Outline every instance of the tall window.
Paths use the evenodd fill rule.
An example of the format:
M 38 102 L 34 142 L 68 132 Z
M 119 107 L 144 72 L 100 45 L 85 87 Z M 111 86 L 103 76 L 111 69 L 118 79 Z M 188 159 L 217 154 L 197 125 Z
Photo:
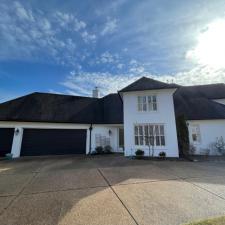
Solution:
M 138 111 L 144 112 L 149 111 L 157 111 L 157 99 L 156 95 L 153 95 L 149 96 L 138 96 Z
M 200 143 L 200 138 L 201 140 L 200 135 L 200 130 L 199 125 L 192 125 L 191 128 L 191 135 L 193 143 Z
M 134 129 L 135 135 L 135 145 L 141 145 L 150 146 L 148 145 L 155 146 L 165 146 L 165 138 L 164 125 L 152 124 L 138 124 L 140 125 L 135 125 Z

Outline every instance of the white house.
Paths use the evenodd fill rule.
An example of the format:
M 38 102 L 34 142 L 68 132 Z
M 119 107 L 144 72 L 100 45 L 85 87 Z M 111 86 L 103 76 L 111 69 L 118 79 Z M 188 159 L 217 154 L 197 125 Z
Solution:
M 120 152 L 127 156 L 134 155 L 136 150 L 140 149 L 144 150 L 145 155 L 158 156 L 160 152 L 165 152 L 167 157 L 178 157 L 179 155 L 176 126 L 176 117 L 182 115 L 186 115 L 190 141 L 196 147 L 196 154 L 219 154 L 210 148 L 217 138 L 224 137 L 225 141 L 225 85 L 221 84 L 194 86 L 179 86 L 175 84 L 169 84 L 157 81 L 143 76 L 142 78 L 121 90 L 115 94 L 110 94 L 99 99 L 99 94 L 97 89 L 93 91 L 93 97 L 87 97 L 42 93 L 34 93 L 0 104 L 0 155 L 3 156 L 7 153 L 12 153 L 13 157 L 26 156 L 69 154 L 88 154 L 94 151 L 97 146 L 111 146 L 114 152 Z

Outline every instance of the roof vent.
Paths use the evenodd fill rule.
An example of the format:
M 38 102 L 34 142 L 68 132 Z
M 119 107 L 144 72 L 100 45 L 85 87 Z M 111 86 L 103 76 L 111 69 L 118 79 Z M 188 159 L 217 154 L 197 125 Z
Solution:
M 99 87 L 95 87 L 95 88 L 92 92 L 92 97 L 95 98 L 99 98 L 100 96 L 100 92 L 98 88 Z

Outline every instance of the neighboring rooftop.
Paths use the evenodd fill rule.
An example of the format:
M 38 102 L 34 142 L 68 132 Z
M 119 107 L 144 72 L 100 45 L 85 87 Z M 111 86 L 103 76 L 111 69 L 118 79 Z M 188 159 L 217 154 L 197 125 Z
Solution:
M 149 78 L 145 77 L 143 77 L 139 79 L 121 90 L 118 92 L 124 92 L 137 91 L 148 90 L 165 89 L 174 89 L 179 87 L 180 86 L 176 84 L 172 84 L 166 83 Z

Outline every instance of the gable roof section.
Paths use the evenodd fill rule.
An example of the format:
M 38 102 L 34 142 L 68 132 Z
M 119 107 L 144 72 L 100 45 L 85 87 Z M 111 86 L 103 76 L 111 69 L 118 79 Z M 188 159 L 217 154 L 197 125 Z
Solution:
M 123 105 L 119 95 L 117 94 L 110 94 L 106 96 L 102 99 L 103 105 L 103 111 L 104 119 L 104 123 L 109 124 L 118 124 L 123 123 Z
M 121 112 L 122 104 L 117 94 L 104 97 L 100 99 L 96 98 L 75 96 L 54 94 L 44 93 L 33 93 L 1 104 L 0 105 L 0 121 L 12 121 L 35 122 L 42 122 L 71 123 L 88 124 L 93 123 L 98 124 L 111 123 L 123 123 L 122 110 Z M 108 114 L 104 116 L 104 111 Z
M 121 90 L 118 92 L 127 92 L 136 91 L 149 90 L 166 89 L 174 89 L 179 87 L 179 85 L 175 84 L 170 84 L 158 81 L 150 78 L 144 77 L 143 77 L 139 79 Z
M 175 112 L 176 116 L 185 115 L 187 119 L 191 120 L 224 119 L 225 119 L 225 105 L 220 104 L 209 99 L 209 97 L 214 99 L 215 98 L 219 98 L 219 96 L 222 96 L 220 92 L 217 93 L 216 89 L 216 85 L 206 85 L 206 87 L 205 88 L 203 84 L 199 90 L 197 86 L 181 87 L 175 92 L 174 96 L 174 100 Z

